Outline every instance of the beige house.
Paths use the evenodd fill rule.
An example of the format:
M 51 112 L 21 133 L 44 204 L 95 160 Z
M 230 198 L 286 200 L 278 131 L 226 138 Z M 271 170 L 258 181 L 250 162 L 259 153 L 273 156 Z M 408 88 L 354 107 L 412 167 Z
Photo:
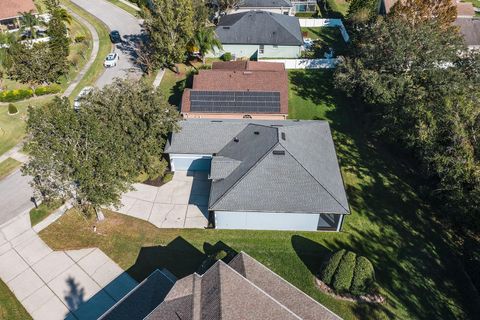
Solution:
M 14 30 L 19 28 L 19 19 L 22 15 L 23 12 L 30 12 L 37 13 L 37 10 L 32 0 L 0 0 L 0 31 L 10 30 Z

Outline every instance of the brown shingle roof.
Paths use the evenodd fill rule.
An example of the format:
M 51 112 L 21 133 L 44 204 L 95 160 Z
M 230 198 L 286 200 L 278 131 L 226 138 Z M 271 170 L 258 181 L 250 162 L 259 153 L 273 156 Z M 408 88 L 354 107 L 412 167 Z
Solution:
M 203 275 L 194 274 L 178 281 L 162 303 L 145 318 L 151 320 L 201 320 L 205 319 L 212 320 L 228 319 L 233 320 L 254 320 L 258 319 L 267 320 L 337 320 L 341 318 L 299 290 L 245 253 L 239 253 L 228 265 L 219 260 Z
M 32 0 L 0 0 L 0 20 L 4 20 L 21 16 L 21 12 L 27 12 L 32 11 L 36 13 L 37 11 L 35 6 Z
M 283 64 L 263 62 L 238 61 L 240 62 L 234 62 L 214 63 L 212 70 L 201 70 L 198 75 L 194 76 L 192 89 L 185 89 L 184 93 L 182 97 L 181 112 L 186 113 L 190 112 L 190 92 L 193 90 L 202 91 L 241 91 L 264 92 L 280 92 L 280 114 L 288 114 L 288 77 Z

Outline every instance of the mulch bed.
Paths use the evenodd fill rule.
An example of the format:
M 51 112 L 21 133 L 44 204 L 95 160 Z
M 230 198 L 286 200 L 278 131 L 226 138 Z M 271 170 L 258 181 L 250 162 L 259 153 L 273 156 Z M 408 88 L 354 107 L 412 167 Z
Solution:
M 327 294 L 337 299 L 352 302 L 357 302 L 378 303 L 382 304 L 386 301 L 385 297 L 378 294 L 372 294 L 361 296 L 356 296 L 348 294 L 337 294 L 326 284 L 316 277 L 315 278 L 315 283 L 318 289 Z

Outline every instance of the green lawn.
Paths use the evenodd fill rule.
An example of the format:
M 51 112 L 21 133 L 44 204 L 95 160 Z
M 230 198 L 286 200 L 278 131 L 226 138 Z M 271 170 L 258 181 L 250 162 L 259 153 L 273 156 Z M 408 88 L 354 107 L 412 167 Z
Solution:
M 345 55 L 348 49 L 347 45 L 344 40 L 341 33 L 340 29 L 336 27 L 310 27 L 308 28 L 302 28 L 302 33 L 307 33 L 307 37 L 308 37 L 316 41 L 319 45 L 318 49 L 314 53 L 316 58 L 323 58 L 325 52 L 329 51 L 329 47 L 333 48 L 335 56 L 341 55 Z
M 321 2 L 320 2 L 319 6 L 322 18 L 341 18 L 345 17 L 348 12 L 349 4 L 348 0 L 326 0 L 327 4 L 327 10 L 325 10 L 325 9 Z
M 93 85 L 103 72 L 104 71 L 103 62 L 106 55 L 112 51 L 112 45 L 109 38 L 109 28 L 102 22 L 81 8 L 77 6 L 68 0 L 62 0 L 61 3 L 65 6 L 79 15 L 90 23 L 96 30 L 99 36 L 99 51 L 97 56 L 89 70 L 86 73 L 70 96 L 70 99 L 73 100 L 84 87 Z
M 0 280 L 0 319 L 5 320 L 25 320 L 32 319 L 28 312 L 24 309 L 20 302 L 18 301 L 10 290 L 3 281 Z
M 36 225 L 42 221 L 56 210 L 62 206 L 63 202 L 64 201 L 58 200 L 56 201 L 48 202 L 44 202 L 39 205 L 38 208 L 34 208 L 30 210 L 30 219 L 32 227 Z
M 45 96 L 36 98 L 14 103 L 17 106 L 19 113 L 15 115 L 8 115 L 8 104 L 0 103 L 0 155 L 1 155 L 16 145 L 23 139 L 25 132 L 25 122 L 27 115 L 27 108 L 29 105 L 36 106 L 40 106 L 52 100 L 53 96 Z
M 129 6 L 118 0 L 106 0 L 112 3 L 122 9 L 134 16 L 136 17 L 140 17 L 140 12 Z
M 21 165 L 21 162 L 11 158 L 7 158 L 7 159 L 1 162 L 0 163 L 0 179 L 1 179 L 7 176 Z
M 158 229 L 146 222 L 117 214 L 107 213 L 107 220 L 101 223 L 84 219 L 75 212 L 70 212 L 41 233 L 41 237 L 54 249 L 76 249 L 84 247 L 98 246 L 139 281 L 158 267 L 166 267 L 179 277 L 195 272 L 205 257 L 204 253 L 227 247 L 237 251 L 245 251 L 345 319 L 467 319 L 479 314 L 480 301 L 456 256 L 452 243 L 432 217 L 432 210 L 416 191 L 418 181 L 414 170 L 405 162 L 371 140 L 361 120 L 351 109 L 354 103 L 332 88 L 331 71 L 290 71 L 290 118 L 303 119 L 324 119 L 330 122 L 352 211 L 352 215 L 346 218 L 343 233 L 315 232 L 281 232 L 267 231 Z M 314 283 L 314 277 L 323 261 L 331 252 L 345 247 L 369 258 L 374 264 L 381 292 L 387 299 L 385 304 L 358 304 L 337 300 L 317 290 Z M 96 235 L 91 231 L 94 224 L 98 227 Z

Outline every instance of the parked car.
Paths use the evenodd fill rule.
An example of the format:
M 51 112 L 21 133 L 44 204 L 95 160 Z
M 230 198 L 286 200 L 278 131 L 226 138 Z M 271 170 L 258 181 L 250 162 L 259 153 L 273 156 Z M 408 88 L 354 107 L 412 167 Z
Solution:
M 119 55 L 116 53 L 111 53 L 105 58 L 104 65 L 106 67 L 112 67 L 116 66 L 119 60 Z
M 87 86 L 82 89 L 78 95 L 74 100 L 73 106 L 75 111 L 78 111 L 80 108 L 82 101 L 88 94 L 92 92 L 94 88 L 90 86 Z
M 122 42 L 122 40 L 121 36 L 119 32 L 115 30 L 114 30 L 110 32 L 110 39 L 113 44 L 120 43 Z

